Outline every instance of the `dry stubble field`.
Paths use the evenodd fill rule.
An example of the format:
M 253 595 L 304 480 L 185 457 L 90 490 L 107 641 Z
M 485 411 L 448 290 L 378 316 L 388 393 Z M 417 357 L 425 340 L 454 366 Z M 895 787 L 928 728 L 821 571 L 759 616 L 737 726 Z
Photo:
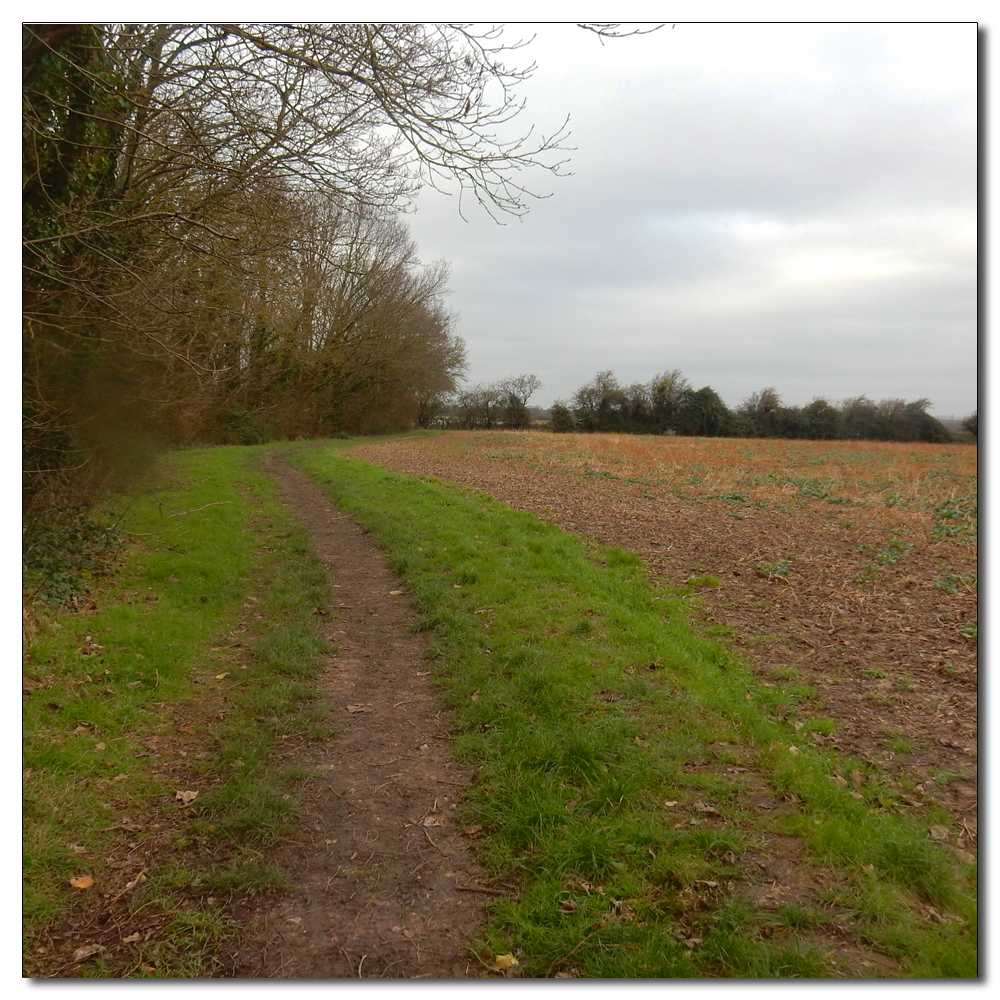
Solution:
M 392 470 L 425 475 L 484 491 L 498 499 L 600 543 L 629 550 L 644 558 L 657 585 L 690 590 L 692 609 L 706 632 L 722 638 L 752 663 L 764 684 L 781 680 L 815 688 L 814 703 L 837 724 L 833 733 L 812 735 L 834 751 L 876 763 L 901 786 L 908 809 L 937 803 L 951 811 L 964 831 L 954 849 L 975 852 L 977 821 L 977 450 L 975 446 L 550 434 L 538 432 L 452 432 L 359 445 L 351 453 Z

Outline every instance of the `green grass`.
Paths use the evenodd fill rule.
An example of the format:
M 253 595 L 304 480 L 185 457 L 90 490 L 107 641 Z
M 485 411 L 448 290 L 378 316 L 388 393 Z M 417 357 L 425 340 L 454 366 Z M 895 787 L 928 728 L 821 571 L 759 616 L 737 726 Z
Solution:
M 214 892 L 255 892 L 280 884 L 280 874 L 261 862 L 257 851 L 285 834 L 293 817 L 295 775 L 284 774 L 271 763 L 274 741 L 292 733 L 321 734 L 321 720 L 314 716 L 312 678 L 324 648 L 311 612 L 329 599 L 324 568 L 312 554 L 308 536 L 279 503 L 274 483 L 257 469 L 258 449 L 228 448 L 172 455 L 151 487 L 128 498 L 122 524 L 132 542 L 129 557 L 115 582 L 95 592 L 97 612 L 87 615 L 60 614 L 44 618 L 26 657 L 25 679 L 34 689 L 24 706 L 24 894 L 26 963 L 38 961 L 49 924 L 61 918 L 82 919 L 101 903 L 99 893 L 117 894 L 127 880 L 106 863 L 130 837 L 142 852 L 150 840 L 166 836 L 170 842 L 145 880 L 125 897 L 137 911 L 169 917 L 164 935 L 134 946 L 136 975 L 188 977 L 215 973 L 220 940 L 237 932 L 228 917 L 203 902 Z M 178 788 L 200 792 L 192 809 L 183 812 L 173 797 Z M 104 959 L 81 965 L 79 975 L 107 976 L 111 967 Z M 165 775 L 150 747 L 170 746 L 173 768 Z M 95 876 L 93 890 L 70 889 L 68 879 L 85 873 Z M 137 829 L 126 835 L 119 827 L 124 817 Z
M 688 625 L 690 599 L 651 587 L 640 560 L 622 551 L 597 548 L 478 493 L 384 471 L 340 455 L 332 448 L 281 447 L 384 545 L 392 567 L 407 578 L 433 649 L 437 684 L 454 713 L 456 752 L 479 771 L 467 795 L 466 820 L 485 827 L 476 847 L 488 873 L 518 892 L 492 902 L 480 958 L 513 951 L 528 976 L 647 977 L 819 977 L 844 974 L 814 942 L 835 905 L 857 941 L 894 959 L 902 976 L 976 976 L 975 872 L 928 839 L 928 822 L 897 816 L 895 792 L 870 765 L 820 753 L 807 733 L 832 729 L 807 686 L 762 686 L 732 652 Z M 94 957 L 73 974 L 98 977 L 120 976 L 125 953 L 132 976 L 193 978 L 220 974 L 221 957 L 241 930 L 222 901 L 281 888 L 285 875 L 262 858 L 295 819 L 297 774 L 277 768 L 272 750 L 281 738 L 326 736 L 325 721 L 314 709 L 313 675 L 324 649 L 311 611 L 327 603 L 327 581 L 308 540 L 257 465 L 262 448 L 224 448 L 172 455 L 155 484 L 132 497 L 122 525 L 133 541 L 121 575 L 96 592 L 96 612 L 44 619 L 25 666 L 25 914 L 26 967 L 52 960 L 51 927 L 91 919 L 100 893 L 118 894 L 132 873 L 107 864 L 132 841 L 144 849 L 167 838 L 145 880 L 122 897 L 123 914 L 159 915 L 158 934 L 114 958 Z M 746 859 L 789 837 L 801 846 L 802 863 L 825 875 L 813 900 L 771 909 L 756 907 L 737 884 L 751 872 Z M 188 754 L 157 763 L 149 745 L 154 738 Z M 95 875 L 94 890 L 70 889 L 68 879 L 86 872 Z M 173 799 L 176 789 L 199 790 L 197 801 L 185 810 Z M 761 793 L 783 804 L 773 815 L 752 805 Z M 840 783 L 855 770 L 862 783 Z
M 328 450 L 310 449 L 292 458 L 384 547 L 394 568 L 407 578 L 434 646 L 438 681 L 455 715 L 457 752 L 480 771 L 468 795 L 467 818 L 485 827 L 479 858 L 498 879 L 518 881 L 519 894 L 494 904 L 484 949 L 496 954 L 514 951 L 526 976 L 547 976 L 563 970 L 590 977 L 831 976 L 835 972 L 793 919 L 772 932 L 773 916 L 722 890 L 706 907 L 699 885 L 739 878 L 739 855 L 766 844 L 769 834 L 792 834 L 802 841 L 811 864 L 829 867 L 854 900 L 855 933 L 895 957 L 906 975 L 975 975 L 974 903 L 967 880 L 920 822 L 896 815 L 890 791 L 871 773 L 857 797 L 831 778 L 858 765 L 818 752 L 793 724 L 828 729 L 827 719 L 813 721 L 812 688 L 788 686 L 762 687 L 732 653 L 690 629 L 682 600 L 652 588 L 638 559 L 626 552 L 597 548 L 478 493 L 415 477 L 395 475 Z M 752 788 L 733 765 L 740 762 L 795 807 L 772 819 L 747 806 Z M 920 908 L 926 904 L 949 908 L 955 919 L 939 925 Z

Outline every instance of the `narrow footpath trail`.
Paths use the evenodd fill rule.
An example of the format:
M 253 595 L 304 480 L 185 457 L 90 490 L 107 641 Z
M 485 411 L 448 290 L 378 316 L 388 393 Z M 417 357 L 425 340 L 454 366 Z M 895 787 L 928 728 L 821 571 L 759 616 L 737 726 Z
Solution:
M 272 456 L 267 471 L 280 482 L 285 500 L 311 532 L 317 553 L 327 565 L 333 589 L 329 616 L 319 619 L 323 632 L 338 649 L 329 659 L 319 684 L 337 735 L 321 742 L 289 741 L 282 764 L 310 772 L 300 794 L 305 815 L 297 838 L 268 856 L 292 877 L 290 891 L 241 915 L 256 929 L 256 941 L 240 954 L 234 976 L 296 978 L 424 978 L 476 976 L 480 968 L 472 950 L 483 921 L 483 903 L 492 891 L 483 885 L 456 812 L 463 787 L 472 776 L 451 757 L 451 723 L 432 684 L 425 637 L 413 631 L 416 617 L 408 602 L 404 584 L 389 571 L 380 552 L 351 518 L 336 509 L 307 477 Z

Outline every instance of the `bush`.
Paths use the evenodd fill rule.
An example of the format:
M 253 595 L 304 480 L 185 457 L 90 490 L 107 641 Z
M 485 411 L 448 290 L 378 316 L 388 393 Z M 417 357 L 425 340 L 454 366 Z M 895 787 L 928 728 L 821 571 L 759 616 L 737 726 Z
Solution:
M 54 607 L 70 604 L 86 593 L 93 578 L 111 573 L 124 542 L 115 525 L 106 523 L 85 506 L 78 506 L 66 511 L 48 511 L 43 515 L 26 520 L 23 533 L 23 559 L 26 589 Z

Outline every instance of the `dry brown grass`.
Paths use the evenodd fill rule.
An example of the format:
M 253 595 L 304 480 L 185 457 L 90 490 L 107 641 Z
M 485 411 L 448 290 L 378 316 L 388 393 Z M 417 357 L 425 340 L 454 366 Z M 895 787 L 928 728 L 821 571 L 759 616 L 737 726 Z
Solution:
M 909 443 L 792 441 L 755 439 L 659 437 L 618 434 L 553 434 L 505 431 L 501 432 L 453 432 L 433 439 L 432 450 L 442 458 L 508 462 L 538 471 L 645 483 L 654 493 L 666 489 L 696 497 L 741 494 L 750 502 L 778 504 L 793 496 L 894 510 L 891 520 L 910 520 L 903 511 L 928 512 L 951 499 L 976 494 L 978 449 L 974 446 Z M 413 442 L 394 442 L 379 446 L 387 454 L 412 450 Z

